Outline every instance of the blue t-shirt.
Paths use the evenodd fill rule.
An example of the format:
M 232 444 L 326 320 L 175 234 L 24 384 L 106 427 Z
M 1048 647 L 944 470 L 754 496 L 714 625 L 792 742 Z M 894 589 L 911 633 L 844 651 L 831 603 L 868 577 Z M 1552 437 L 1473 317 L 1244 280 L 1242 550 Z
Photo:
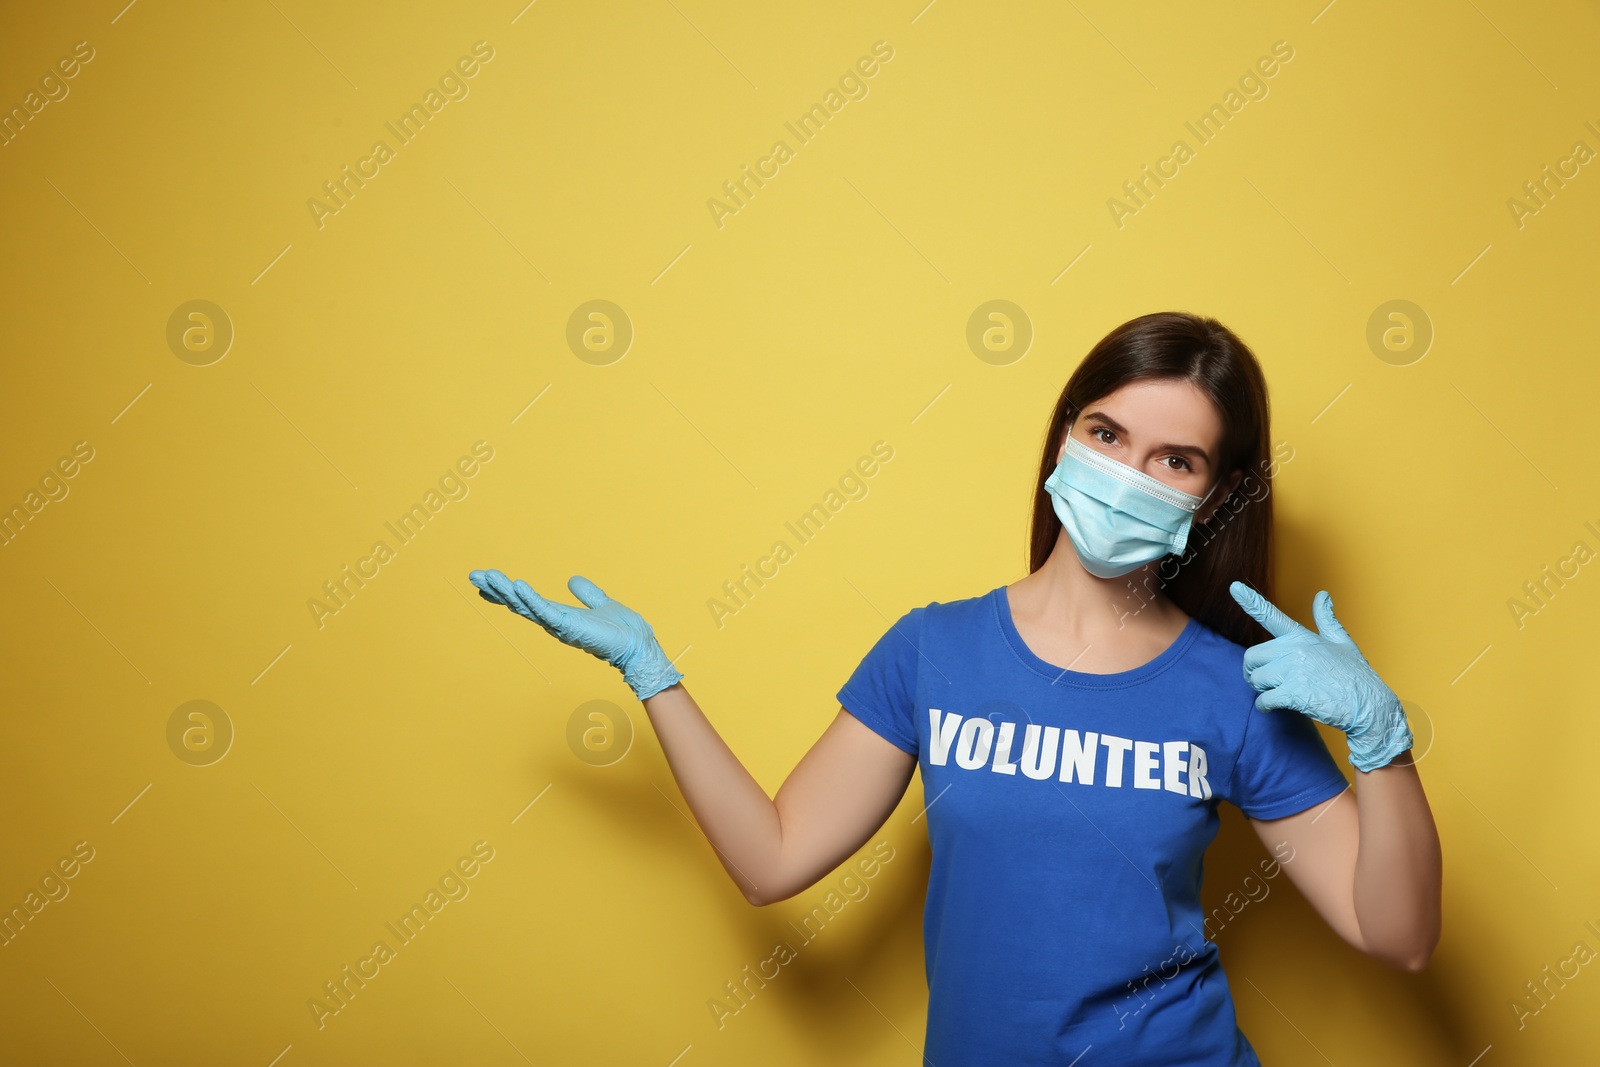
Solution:
M 911 609 L 876 643 L 838 693 L 839 704 L 874 731 L 919 760 L 932 859 L 923 923 L 929 1004 L 924 1056 L 939 1067 L 999 1064 L 1066 1066 L 1092 1045 L 1087 1063 L 1259 1067 L 1257 1055 L 1240 1030 L 1216 945 L 1206 937 L 1200 897 L 1203 854 L 1219 828 L 1218 805 L 1225 798 L 1250 818 L 1266 820 L 1294 814 L 1338 795 L 1348 784 L 1312 721 L 1295 711 L 1258 712 L 1241 668 L 1244 648 L 1191 618 L 1177 639 L 1156 658 L 1131 670 L 1102 675 L 1064 670 L 1038 658 L 1015 629 L 1005 585 L 982 596 Z

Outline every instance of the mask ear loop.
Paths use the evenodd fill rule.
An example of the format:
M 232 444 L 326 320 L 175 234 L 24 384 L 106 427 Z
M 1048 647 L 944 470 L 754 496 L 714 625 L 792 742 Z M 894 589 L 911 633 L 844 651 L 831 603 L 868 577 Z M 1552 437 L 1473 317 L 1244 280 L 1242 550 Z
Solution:
M 1219 477 L 1217 481 L 1201 499 L 1195 508 L 1195 513 L 1199 510 L 1211 496 L 1221 484 L 1223 479 Z M 1163 561 L 1172 558 L 1177 557 L 1179 554 L 1175 552 L 1169 552 L 1163 557 Z M 1215 513 L 1206 520 L 1208 524 L 1210 519 L 1215 517 Z M 1184 551 L 1187 553 L 1188 549 L 1187 543 Z M 1191 535 L 1192 529 L 1195 524 L 1191 522 Z

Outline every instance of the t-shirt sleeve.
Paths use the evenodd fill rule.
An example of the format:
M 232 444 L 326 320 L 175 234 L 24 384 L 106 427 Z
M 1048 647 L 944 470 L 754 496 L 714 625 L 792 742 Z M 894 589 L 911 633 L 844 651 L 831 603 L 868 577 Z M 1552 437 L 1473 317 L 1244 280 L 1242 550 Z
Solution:
M 1293 709 L 1256 710 L 1252 705 L 1248 713 L 1243 741 L 1225 797 L 1251 819 L 1266 820 L 1288 817 L 1332 798 L 1349 785 L 1312 719 Z
M 919 739 L 914 718 L 919 648 L 923 608 L 916 608 L 905 614 L 873 645 L 837 694 L 841 706 L 872 730 L 908 754 L 919 755 Z

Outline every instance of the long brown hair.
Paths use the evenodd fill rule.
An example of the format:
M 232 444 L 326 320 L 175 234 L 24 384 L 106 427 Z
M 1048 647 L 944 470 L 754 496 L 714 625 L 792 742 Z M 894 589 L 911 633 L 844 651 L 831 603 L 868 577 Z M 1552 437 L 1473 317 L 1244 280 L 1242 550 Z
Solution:
M 1169 555 L 1157 564 L 1155 582 L 1170 600 L 1191 617 L 1233 641 L 1248 647 L 1272 636 L 1237 605 L 1228 588 L 1232 580 L 1242 581 L 1272 600 L 1273 534 L 1271 478 L 1277 466 L 1271 459 L 1269 402 L 1263 372 L 1249 347 L 1218 320 L 1183 312 L 1159 312 L 1137 317 L 1117 327 L 1096 344 L 1070 376 L 1056 404 L 1045 437 L 1034 498 L 1030 548 L 1030 574 L 1045 564 L 1062 530 L 1045 483 L 1055 468 L 1064 427 L 1075 414 L 1130 382 L 1152 379 L 1187 380 L 1211 399 L 1224 424 L 1217 471 L 1220 480 L 1243 470 L 1241 482 L 1204 524 L 1193 526 L 1183 556 Z

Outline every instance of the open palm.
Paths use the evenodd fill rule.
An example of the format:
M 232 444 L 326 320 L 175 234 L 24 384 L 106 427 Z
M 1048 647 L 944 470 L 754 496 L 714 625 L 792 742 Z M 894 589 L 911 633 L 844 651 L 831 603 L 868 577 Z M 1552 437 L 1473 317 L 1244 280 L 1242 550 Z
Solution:
M 569 578 L 568 588 L 585 607 L 579 608 L 545 599 L 523 580 L 512 580 L 498 570 L 473 570 L 468 576 L 484 599 L 503 606 L 535 622 L 563 643 L 590 653 L 622 671 L 625 680 L 641 700 L 675 683 L 683 677 L 667 660 L 649 624 L 634 610 L 607 596 L 602 589 L 580 574 Z

